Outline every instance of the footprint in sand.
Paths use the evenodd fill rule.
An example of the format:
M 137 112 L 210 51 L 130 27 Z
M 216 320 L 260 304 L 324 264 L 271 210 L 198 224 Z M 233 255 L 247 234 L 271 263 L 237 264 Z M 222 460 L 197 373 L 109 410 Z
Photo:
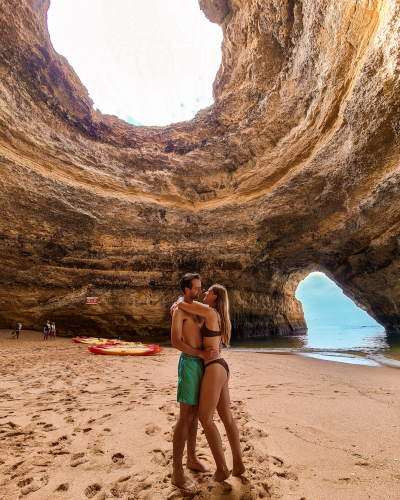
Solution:
M 32 477 L 21 480 L 17 484 L 17 486 L 20 488 L 24 487 L 30 484 L 34 481 L 33 477 Z
M 146 427 L 145 432 L 148 435 L 153 435 L 161 431 L 160 427 L 154 424 L 151 424 Z
M 64 483 L 60 485 L 55 489 L 55 492 L 65 492 L 69 490 L 69 483 Z
M 112 456 L 112 461 L 116 464 L 122 464 L 124 460 L 124 455 L 120 453 L 117 453 Z
M 254 451 L 254 447 L 251 445 L 247 443 L 242 452 L 243 457 L 250 457 L 252 456 Z
M 116 498 L 122 498 L 126 492 L 130 489 L 130 485 L 128 482 L 131 478 L 131 476 L 124 476 L 116 481 L 110 488 L 110 492 L 113 497 Z
M 54 431 L 58 429 L 52 424 L 46 424 L 43 426 L 43 430 L 46 432 Z
M 245 427 L 242 432 L 242 438 L 245 437 L 259 439 L 259 438 L 268 437 L 268 433 L 261 429 L 258 429 Z
M 152 461 L 164 467 L 169 466 L 172 462 L 172 451 L 170 450 L 166 450 L 164 451 L 160 449 L 155 449 L 151 452 L 153 453 Z
M 42 486 L 42 482 L 39 480 L 32 477 L 21 480 L 17 484 L 17 486 L 21 488 L 21 491 L 22 495 L 26 495 L 32 492 L 38 491 Z
M 167 418 L 168 422 L 175 422 L 178 418 L 178 416 L 176 412 L 176 405 L 172 404 L 165 404 L 158 408 L 167 414 Z
M 256 484 L 256 490 L 258 494 L 258 498 L 262 498 L 260 499 L 267 498 L 271 498 L 272 496 L 272 488 L 265 482 L 261 482 Z
M 77 453 L 72 456 L 71 459 L 70 466 L 72 467 L 76 467 L 81 464 L 88 462 L 89 460 L 85 455 L 85 453 L 81 452 L 82 453 Z
M 84 492 L 87 498 L 92 498 L 103 488 L 98 483 L 94 483 L 96 484 L 91 485 L 86 488 L 85 488 Z

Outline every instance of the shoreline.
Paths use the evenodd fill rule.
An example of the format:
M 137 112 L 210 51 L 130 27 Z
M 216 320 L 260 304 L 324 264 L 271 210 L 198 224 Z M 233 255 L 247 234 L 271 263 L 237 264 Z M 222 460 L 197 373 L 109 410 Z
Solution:
M 320 348 L 300 348 L 290 347 L 284 348 L 280 347 L 272 348 L 265 347 L 261 348 L 253 347 L 240 347 L 232 347 L 228 350 L 225 348 L 223 352 L 233 351 L 247 353 L 261 353 L 275 355 L 294 355 L 312 357 L 323 360 L 340 363 L 357 364 L 371 366 L 382 366 L 400 369 L 400 356 L 392 356 L 382 353 L 369 353 L 365 351 L 348 349 Z M 169 337 L 135 336 L 125 340 L 147 343 L 155 343 L 159 345 L 164 349 L 173 349 Z M 23 330 L 21 332 L 29 332 L 29 334 L 37 334 L 40 341 L 41 331 Z M 0 329 L 0 336 L 7 335 L 7 332 L 12 332 L 12 329 Z M 64 336 L 56 338 L 69 339 L 75 338 L 72 336 Z
M 359 351 L 344 350 L 314 349 L 295 350 L 295 349 L 280 350 L 277 347 L 275 350 L 246 348 L 248 349 L 232 348 L 232 351 L 245 353 L 249 352 L 274 355 L 293 355 L 318 358 L 324 361 L 345 363 L 352 364 L 357 364 L 371 366 L 379 366 L 400 369 L 400 361 L 382 354 L 370 354 Z M 352 358 L 360 358 L 360 360 L 369 360 L 373 362 L 369 363 L 355 362 L 349 360 Z M 335 359 L 328 359 L 330 358 L 337 358 Z
M 33 500 L 67 498 L 104 500 L 108 498 L 151 500 L 183 498 L 184 494 L 170 485 L 172 442 L 172 429 L 178 414 L 176 394 L 178 351 L 167 348 L 158 355 L 146 357 L 120 357 L 91 355 L 85 346 L 73 343 L 70 338 L 58 337 L 55 342 L 41 340 L 40 333 L 23 331 L 28 342 L 5 339 L 9 329 L 0 332 L 1 379 L 0 384 L 0 500 L 12 500 L 26 496 Z M 205 475 L 189 472 L 199 483 L 199 492 L 190 498 L 207 499 L 223 497 L 229 500 L 268 498 L 303 500 L 398 499 L 400 488 L 400 425 L 398 418 L 400 407 L 400 382 L 397 370 L 383 366 L 378 367 L 332 362 L 305 356 L 260 353 L 226 350 L 223 354 L 231 369 L 230 389 L 232 410 L 238 425 L 247 473 L 241 478 L 229 478 L 225 483 L 209 486 Z M 198 430 L 198 451 L 204 461 L 212 468 L 213 460 L 203 434 Z M 221 423 L 217 421 L 226 448 L 227 462 L 231 463 L 230 451 Z

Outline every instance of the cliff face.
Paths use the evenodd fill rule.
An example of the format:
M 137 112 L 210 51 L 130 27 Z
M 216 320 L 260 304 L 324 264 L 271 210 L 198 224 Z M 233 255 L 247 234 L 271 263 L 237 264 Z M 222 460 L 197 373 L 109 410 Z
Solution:
M 48 0 L 12 0 L 0 3 L 0 210 L 0 326 L 7 327 L 18 318 L 28 328 L 38 328 L 47 317 L 56 321 L 61 333 L 166 333 L 170 330 L 169 305 L 179 292 L 177 282 L 183 272 L 198 271 L 203 275 L 205 288 L 218 281 L 230 290 L 235 337 L 288 333 L 306 327 L 301 306 L 294 296 L 298 282 L 313 270 L 324 270 L 347 294 L 386 327 L 400 328 L 400 205 L 399 201 L 400 87 L 400 0 L 320 0 L 200 0 L 200 6 L 210 20 L 221 24 L 224 35 L 222 64 L 214 83 L 215 105 L 200 112 L 192 121 L 164 127 L 137 127 L 94 110 L 88 94 L 66 59 L 55 52 L 50 42 L 46 20 Z M 85 296 L 99 296 L 98 306 L 85 306 Z

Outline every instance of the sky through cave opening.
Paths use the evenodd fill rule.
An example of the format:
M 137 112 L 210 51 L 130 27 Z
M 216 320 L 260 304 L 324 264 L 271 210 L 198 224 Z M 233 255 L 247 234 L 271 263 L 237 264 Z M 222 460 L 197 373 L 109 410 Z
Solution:
M 197 0 L 118 0 L 51 0 L 48 16 L 48 25 L 51 41 L 56 51 L 65 56 L 87 89 L 96 109 L 104 113 L 115 115 L 134 125 L 163 125 L 192 119 L 198 111 L 213 104 L 212 85 L 221 63 L 222 30 L 219 26 L 210 22 L 199 8 Z
M 363 350 L 383 345 L 385 337 L 384 328 L 380 325 L 365 311 L 360 308 L 349 298 L 343 292 L 339 287 L 322 272 L 312 272 L 298 285 L 295 296 L 302 304 L 305 318 L 308 326 L 306 346 L 312 349 L 333 350 Z
M 299 284 L 296 291 L 296 297 L 302 304 L 304 313 L 308 326 L 352 326 L 356 327 L 361 326 L 377 326 L 378 324 L 368 313 L 360 308 L 348 297 L 343 292 L 337 285 L 322 272 L 312 272 L 302 281 Z

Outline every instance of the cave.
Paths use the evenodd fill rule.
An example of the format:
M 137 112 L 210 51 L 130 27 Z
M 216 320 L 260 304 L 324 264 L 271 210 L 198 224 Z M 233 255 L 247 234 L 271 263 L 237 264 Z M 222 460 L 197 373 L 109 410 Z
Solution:
M 169 306 L 179 293 L 178 280 L 184 272 L 200 272 L 205 287 L 217 281 L 229 289 L 234 338 L 290 334 L 306 328 L 302 307 L 295 297 L 296 285 L 312 270 L 324 270 L 345 293 L 388 330 L 400 330 L 399 242 L 400 232 L 400 176 L 399 161 L 400 127 L 399 1 L 267 0 L 198 0 L 203 13 L 223 30 L 222 62 L 213 85 L 214 105 L 199 111 L 193 120 L 162 127 L 138 127 L 94 109 L 92 100 L 67 60 L 53 50 L 47 27 L 48 0 L 11 0 L 1 3 L 0 90 L 0 178 L 1 182 L 0 257 L 0 326 L 5 329 L 18 319 L 28 329 L 39 329 L 46 318 L 56 321 L 59 333 L 168 335 L 170 326 Z M 98 297 L 98 305 L 85 305 L 86 296 Z

